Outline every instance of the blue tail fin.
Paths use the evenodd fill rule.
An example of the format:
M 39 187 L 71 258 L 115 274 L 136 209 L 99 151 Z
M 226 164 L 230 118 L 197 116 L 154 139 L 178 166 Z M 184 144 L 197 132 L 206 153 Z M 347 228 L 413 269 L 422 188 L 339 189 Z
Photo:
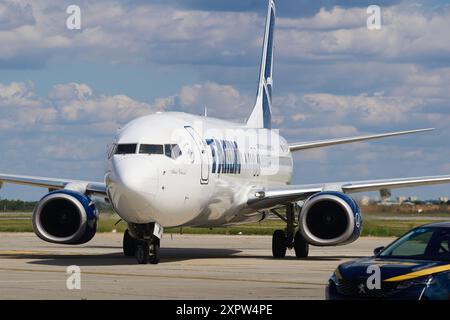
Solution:
M 259 128 L 264 128 L 271 129 L 271 120 L 272 116 L 271 112 L 272 104 L 272 94 L 273 80 L 272 76 L 273 72 L 273 47 L 275 23 L 276 16 L 275 13 L 275 5 L 274 0 L 269 0 L 268 11 L 265 32 L 261 66 L 257 97 L 254 109 L 247 123 L 248 127 Z

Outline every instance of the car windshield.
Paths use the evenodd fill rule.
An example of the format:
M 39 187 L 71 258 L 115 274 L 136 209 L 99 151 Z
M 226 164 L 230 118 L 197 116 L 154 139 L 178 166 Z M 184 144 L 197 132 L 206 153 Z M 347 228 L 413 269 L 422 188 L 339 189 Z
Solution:
M 450 230 L 448 229 L 435 227 L 422 227 L 413 230 L 397 240 L 381 252 L 380 257 L 387 258 L 413 259 L 426 260 L 435 260 L 450 261 Z

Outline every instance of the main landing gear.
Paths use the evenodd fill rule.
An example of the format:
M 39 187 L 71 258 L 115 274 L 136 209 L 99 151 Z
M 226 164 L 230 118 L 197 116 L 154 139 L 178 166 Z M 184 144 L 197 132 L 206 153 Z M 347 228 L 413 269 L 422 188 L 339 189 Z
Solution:
M 158 264 L 160 261 L 160 239 L 162 235 L 162 227 L 155 223 L 148 224 L 129 224 L 129 228 L 125 231 L 123 239 L 123 251 L 125 256 L 135 256 L 138 263 L 141 264 Z
M 296 227 L 295 222 L 295 206 L 292 204 L 287 207 L 286 218 L 285 218 L 273 209 L 272 212 L 281 218 L 285 221 L 287 225 L 285 230 L 276 230 L 273 235 L 272 242 L 272 252 L 274 258 L 285 258 L 287 249 L 294 249 L 297 258 L 306 258 L 309 253 L 309 244 L 306 242 L 301 233 L 300 230 L 295 231 Z

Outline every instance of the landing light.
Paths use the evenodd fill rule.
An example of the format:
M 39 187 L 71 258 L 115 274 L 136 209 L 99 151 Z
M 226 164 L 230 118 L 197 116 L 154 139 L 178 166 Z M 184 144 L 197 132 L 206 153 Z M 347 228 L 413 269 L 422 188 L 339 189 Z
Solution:
M 265 198 L 265 192 L 263 191 L 259 191 L 255 193 L 255 195 L 256 197 L 262 199 L 260 198 Z

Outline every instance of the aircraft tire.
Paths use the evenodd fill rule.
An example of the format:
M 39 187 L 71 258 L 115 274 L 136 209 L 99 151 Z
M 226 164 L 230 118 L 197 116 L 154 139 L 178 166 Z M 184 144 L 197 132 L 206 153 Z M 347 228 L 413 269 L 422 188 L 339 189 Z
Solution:
M 284 231 L 282 230 L 276 230 L 273 235 L 272 242 L 272 249 L 273 257 L 277 259 L 278 258 L 284 258 L 286 255 L 287 246 L 286 245 L 286 235 Z
M 135 255 L 136 251 L 136 246 L 137 248 L 136 242 L 137 242 L 130 234 L 128 229 L 124 232 L 123 241 L 123 251 L 125 256 L 130 257 Z
M 149 260 L 151 264 L 158 264 L 160 261 L 160 241 L 159 239 L 155 239 L 155 240 L 152 246 L 153 246 L 152 251 L 150 256 L 150 260 Z
M 297 231 L 295 235 L 294 242 L 294 250 L 297 258 L 304 258 L 308 257 L 309 251 L 309 245 L 303 237 L 300 231 Z
M 137 243 L 135 256 L 139 264 L 148 264 L 150 256 L 150 249 L 148 243 L 144 241 L 140 241 Z

